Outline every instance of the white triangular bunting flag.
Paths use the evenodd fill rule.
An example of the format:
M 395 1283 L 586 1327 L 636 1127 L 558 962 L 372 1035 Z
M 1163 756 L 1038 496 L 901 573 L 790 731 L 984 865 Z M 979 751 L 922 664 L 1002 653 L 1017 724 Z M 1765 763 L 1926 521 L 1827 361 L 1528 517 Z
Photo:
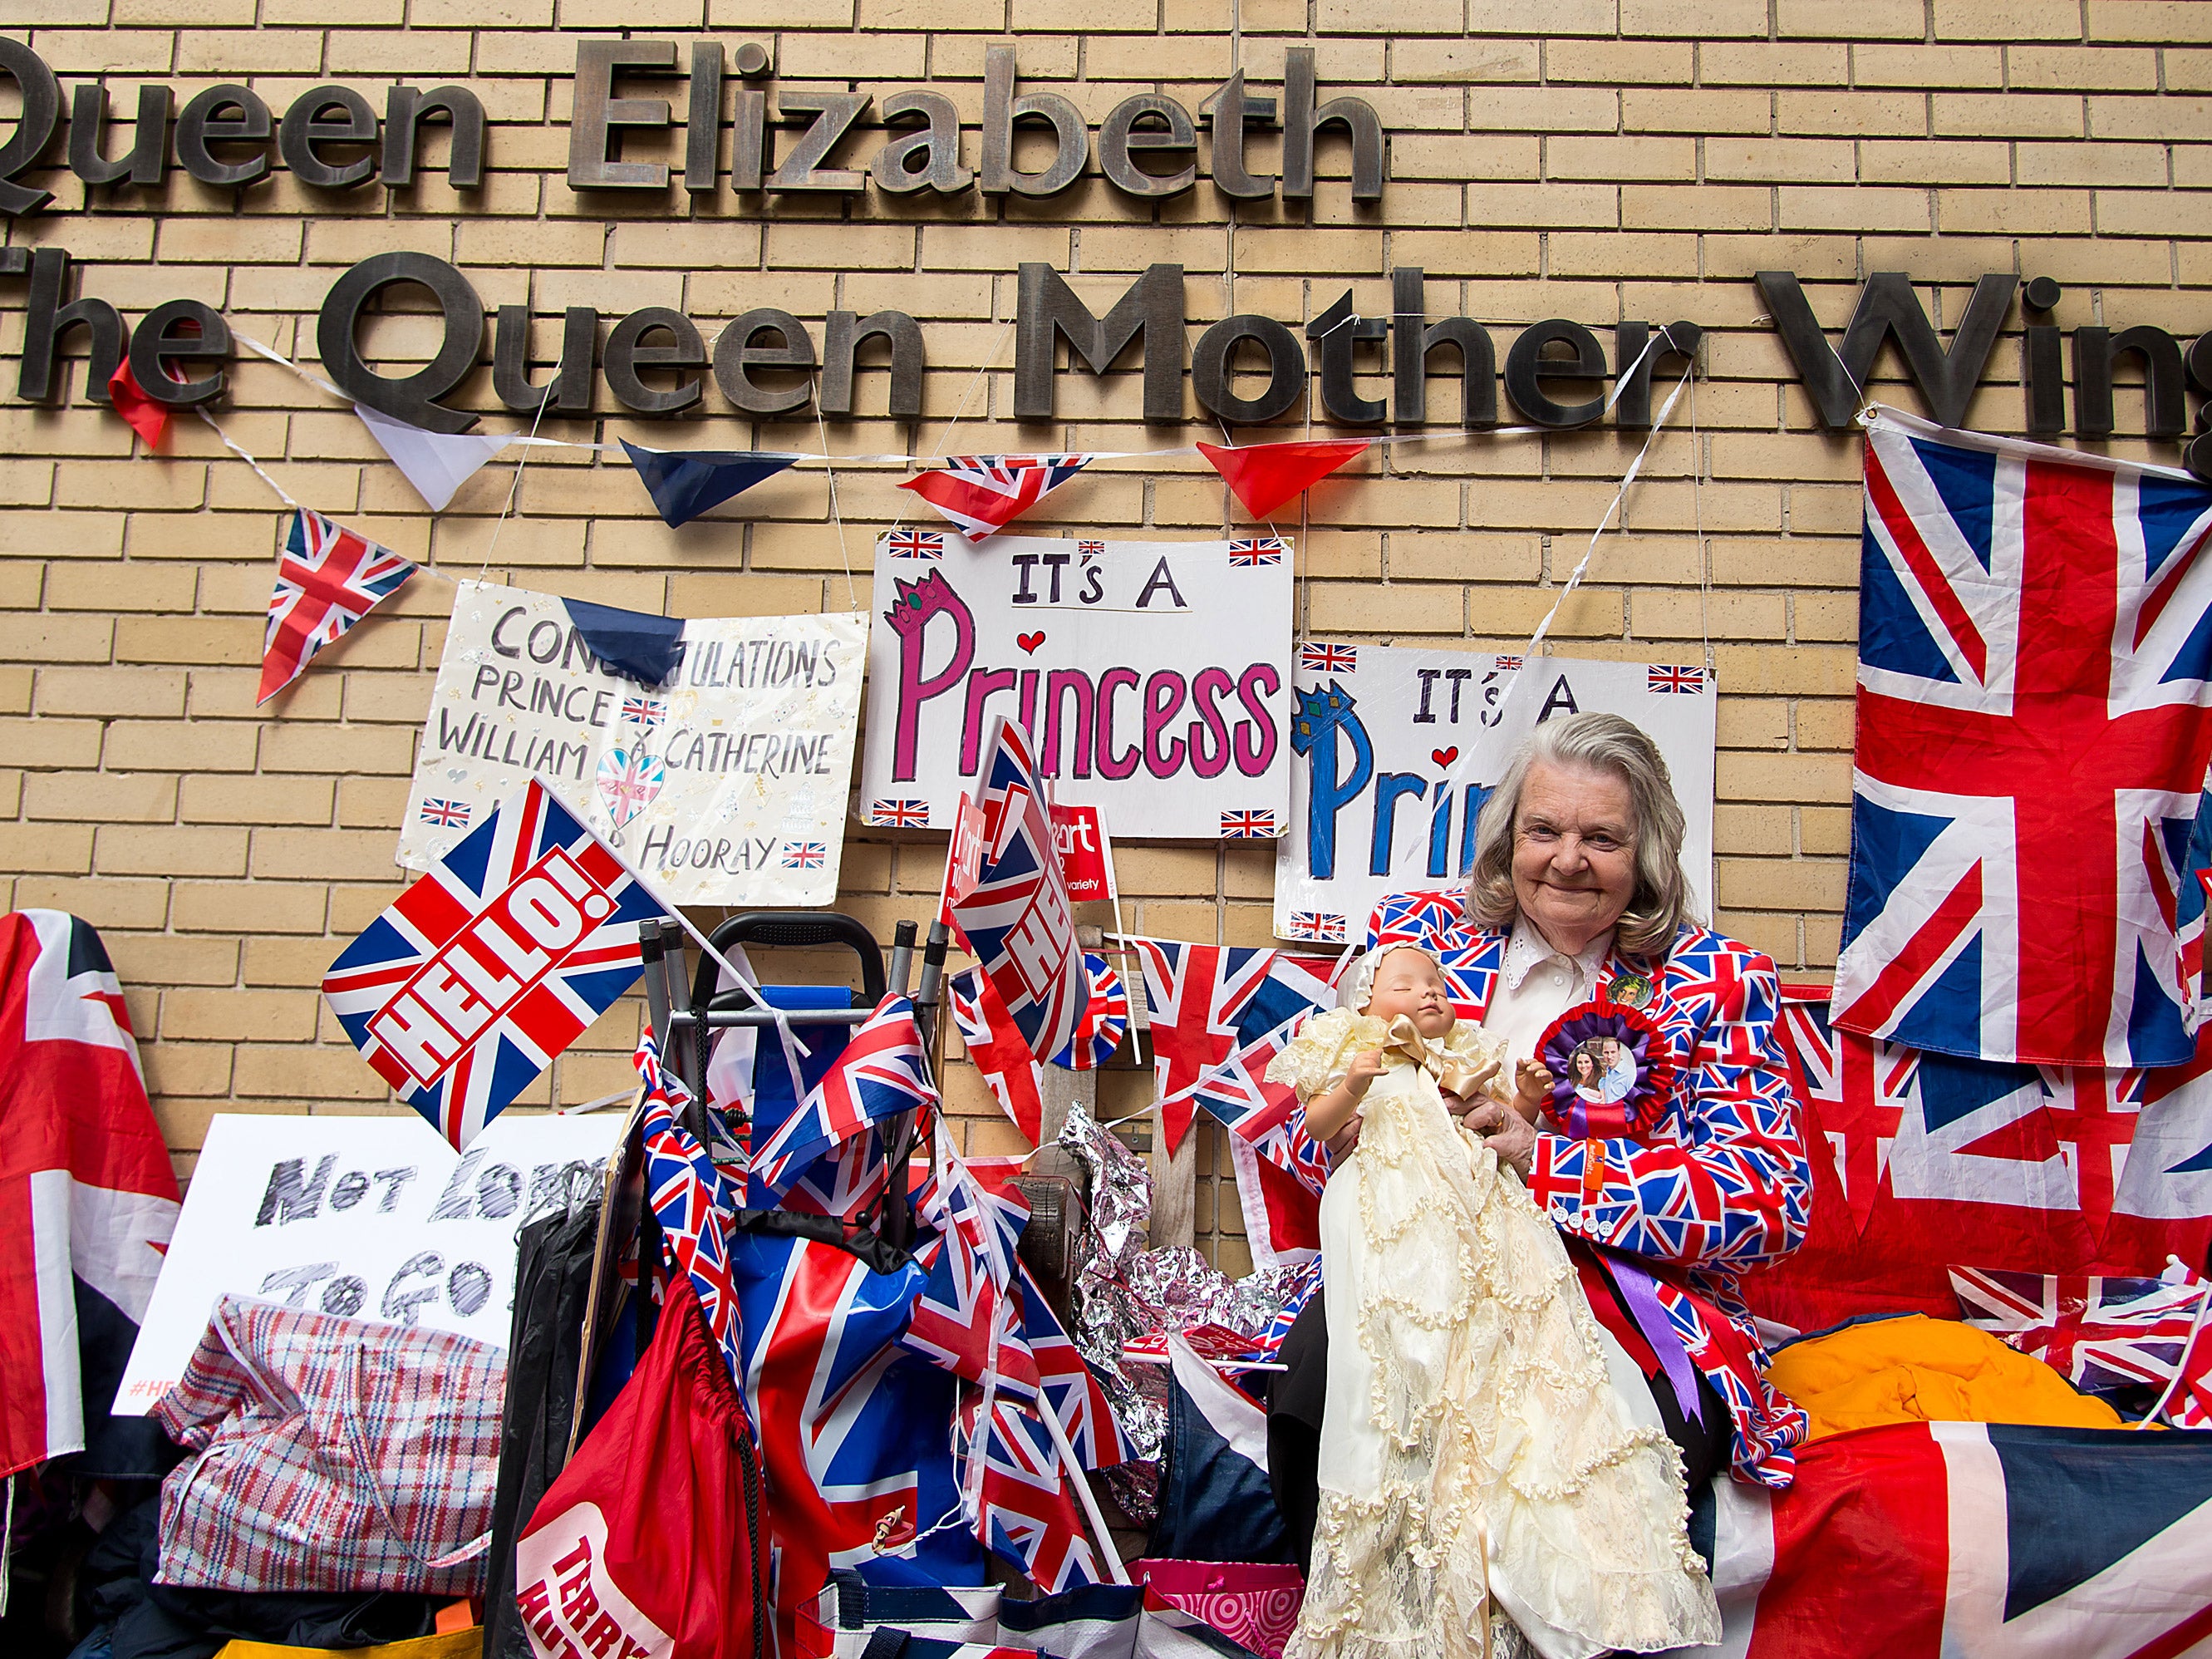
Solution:
M 444 509 L 462 484 L 514 441 L 512 434 L 446 434 L 431 433 L 394 420 L 356 403 L 356 412 L 385 452 L 434 512 Z

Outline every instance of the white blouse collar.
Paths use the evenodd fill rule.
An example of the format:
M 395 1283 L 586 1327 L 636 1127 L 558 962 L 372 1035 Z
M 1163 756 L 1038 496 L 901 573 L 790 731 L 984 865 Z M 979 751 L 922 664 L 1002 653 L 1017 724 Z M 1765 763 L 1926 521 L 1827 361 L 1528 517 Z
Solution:
M 1571 962 L 1577 970 L 1582 982 L 1594 987 L 1610 950 L 1614 933 L 1610 928 L 1571 959 L 1551 945 L 1524 918 L 1517 919 L 1507 947 L 1502 970 L 1503 987 L 1509 992 L 1517 992 L 1528 975 L 1538 967 L 1555 958 Z

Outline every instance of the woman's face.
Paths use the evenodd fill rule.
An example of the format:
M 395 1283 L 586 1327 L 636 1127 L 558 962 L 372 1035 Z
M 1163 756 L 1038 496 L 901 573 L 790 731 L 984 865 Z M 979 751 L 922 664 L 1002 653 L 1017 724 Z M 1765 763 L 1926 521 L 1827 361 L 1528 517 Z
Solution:
M 1594 1081 L 1598 1070 L 1595 1060 L 1587 1048 L 1577 1048 L 1573 1054 L 1571 1066 L 1573 1082 L 1578 1085 Z
M 1603 771 L 1539 761 L 1531 765 L 1522 788 L 1515 822 L 1512 872 L 1518 908 L 1555 948 L 1574 953 L 1617 923 L 1633 897 L 1636 883 L 1633 805 L 1626 781 Z
M 1364 1012 L 1387 1021 L 1404 1014 L 1411 1018 L 1419 1035 L 1431 1039 L 1449 1033 L 1455 1018 L 1442 978 L 1434 962 L 1421 951 L 1402 949 L 1393 951 L 1379 964 Z

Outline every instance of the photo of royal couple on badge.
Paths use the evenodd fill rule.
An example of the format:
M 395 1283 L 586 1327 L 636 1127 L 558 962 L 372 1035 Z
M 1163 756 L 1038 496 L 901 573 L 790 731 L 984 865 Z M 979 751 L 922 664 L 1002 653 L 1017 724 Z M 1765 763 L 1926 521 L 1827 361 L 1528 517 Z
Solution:
M 1567 1081 L 1575 1096 L 1592 1104 L 1616 1104 L 1625 1100 L 1635 1084 L 1639 1071 L 1632 1051 L 1624 1046 L 1619 1037 L 1611 1035 L 1583 1040 L 1571 1051 L 1567 1066 Z

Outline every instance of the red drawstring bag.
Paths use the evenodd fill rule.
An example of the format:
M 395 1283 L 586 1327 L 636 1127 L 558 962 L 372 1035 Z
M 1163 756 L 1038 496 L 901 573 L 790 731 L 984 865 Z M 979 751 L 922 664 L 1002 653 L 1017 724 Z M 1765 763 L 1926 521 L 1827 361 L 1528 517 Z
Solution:
M 539 1502 L 514 1551 L 519 1613 L 538 1659 L 769 1659 L 768 1603 L 761 1547 L 761 1491 L 753 1435 L 726 1363 L 708 1329 L 688 1278 L 674 1275 L 649 1349 L 618 1396 Z

